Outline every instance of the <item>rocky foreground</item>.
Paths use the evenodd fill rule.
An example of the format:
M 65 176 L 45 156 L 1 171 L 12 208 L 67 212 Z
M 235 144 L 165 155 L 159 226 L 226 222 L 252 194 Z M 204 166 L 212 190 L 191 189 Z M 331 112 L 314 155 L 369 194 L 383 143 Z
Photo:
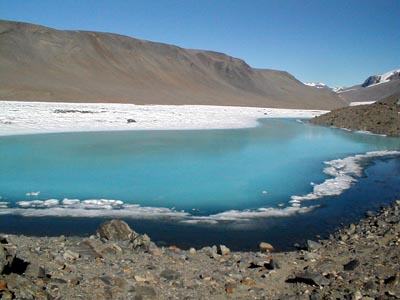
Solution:
M 331 111 L 331 112 L 312 119 L 311 122 L 318 125 L 331 126 L 339 128 L 344 128 L 356 131 L 366 131 L 377 134 L 381 134 L 389 136 L 400 136 L 400 94 L 396 94 L 370 105 L 363 105 L 343 108 Z
M 339 231 L 328 240 L 308 241 L 304 248 L 294 252 L 274 253 L 273 246 L 267 243 L 260 243 L 260 252 L 232 252 L 222 245 L 197 249 L 182 250 L 173 246 L 166 248 L 157 247 L 148 236 L 134 233 L 124 221 L 113 220 L 102 224 L 95 235 L 87 238 L 77 237 L 30 237 L 2 234 L 0 241 L 0 299 L 279 299 L 365 299 L 400 299 L 400 200 L 392 205 L 382 210 L 379 214 L 367 213 L 367 218 Z

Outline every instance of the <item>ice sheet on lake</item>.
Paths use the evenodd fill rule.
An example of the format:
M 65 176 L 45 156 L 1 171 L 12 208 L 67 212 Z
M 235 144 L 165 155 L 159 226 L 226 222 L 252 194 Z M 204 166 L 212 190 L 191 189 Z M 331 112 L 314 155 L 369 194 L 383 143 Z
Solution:
M 245 107 L 186 105 L 146 105 L 99 103 L 60 103 L 38 102 L 6 101 L 0 101 L 0 135 L 29 134 L 38 133 L 125 130 L 210 129 L 256 127 L 258 118 L 277 117 L 310 118 L 321 114 L 327 111 L 311 110 L 281 109 Z

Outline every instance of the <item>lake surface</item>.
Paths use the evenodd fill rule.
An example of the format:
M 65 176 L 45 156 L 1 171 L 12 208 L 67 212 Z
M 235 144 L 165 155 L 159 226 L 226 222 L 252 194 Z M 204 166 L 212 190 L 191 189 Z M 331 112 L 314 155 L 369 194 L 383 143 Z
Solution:
M 292 244 L 317 235 L 325 236 L 343 223 L 353 222 L 361 218 L 365 210 L 373 210 L 400 198 L 400 152 L 382 152 L 400 150 L 400 139 L 348 132 L 341 130 L 308 125 L 293 119 L 263 119 L 257 128 L 224 130 L 152 131 L 131 131 L 49 134 L 0 137 L 0 229 L 5 232 L 46 235 L 91 235 L 99 223 L 111 217 L 123 218 L 138 231 L 148 233 L 157 243 L 172 243 L 185 247 L 223 243 L 234 249 L 255 249 L 260 241 L 268 241 L 285 250 Z

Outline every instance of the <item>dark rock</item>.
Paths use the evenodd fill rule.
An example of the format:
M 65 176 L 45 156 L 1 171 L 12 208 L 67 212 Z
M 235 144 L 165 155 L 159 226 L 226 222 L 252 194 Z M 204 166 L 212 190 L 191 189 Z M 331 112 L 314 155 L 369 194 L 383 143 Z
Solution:
M 167 280 L 175 280 L 179 279 L 181 275 L 176 271 L 168 269 L 167 269 L 163 271 L 162 271 L 160 275 L 162 277 L 166 279 Z
M 363 87 L 367 87 L 373 84 L 379 83 L 381 79 L 381 76 L 379 75 L 372 75 L 374 76 L 369 76 L 364 82 L 361 86 Z
M 398 279 L 399 276 L 395 275 L 393 276 L 391 276 L 385 279 L 384 281 L 385 285 L 398 285 L 399 281 L 399 277 Z
M 224 245 L 219 245 L 218 250 L 217 248 L 217 253 L 220 255 L 229 255 L 231 252 L 229 248 Z
M 307 240 L 306 244 L 307 250 L 311 252 L 316 251 L 322 247 L 323 246 L 319 243 L 311 240 Z
M 10 274 L 7 278 L 7 282 L 9 290 L 13 292 L 17 299 L 34 300 L 46 300 L 50 299 L 49 294 L 39 286 L 30 281 L 22 276 L 17 274 Z
M 264 264 L 265 268 L 269 270 L 279 269 L 280 268 L 278 263 L 274 260 L 272 258 L 269 262 Z
M 377 227 L 386 227 L 387 225 L 387 223 L 380 219 L 378 220 L 377 220 L 375 224 L 376 224 Z
M 315 268 L 319 270 L 322 274 L 336 273 L 343 270 L 343 265 L 337 263 L 333 260 L 329 259 L 322 259 L 316 264 Z
M 12 271 L 13 266 L 15 266 L 16 260 L 15 250 L 5 247 L 1 244 L 0 245 L 0 274 L 6 273 L 7 274 L 11 273 Z
M 102 223 L 97 230 L 97 235 L 101 238 L 106 240 L 115 241 L 132 241 L 137 238 L 138 234 L 131 229 L 127 223 L 121 220 L 113 220 Z
M 356 269 L 360 264 L 360 261 L 357 259 L 353 259 L 355 260 L 352 260 L 343 266 L 345 271 L 352 271 Z
M 60 284 L 64 284 L 68 283 L 65 279 L 59 278 L 55 278 L 51 277 L 51 282 L 54 283 Z
M 373 281 L 369 281 L 364 285 L 364 289 L 366 290 L 370 290 L 372 291 L 376 290 L 376 285 Z
M 24 271 L 24 275 L 27 275 L 32 277 L 43 278 L 48 278 L 45 268 L 43 266 L 39 266 L 35 263 L 32 263 L 28 265 L 25 272 Z
M 325 277 L 318 273 L 313 272 L 306 270 L 306 271 L 298 273 L 295 274 L 294 278 L 290 278 L 285 282 L 294 283 L 304 283 L 310 285 L 312 285 L 325 286 L 329 284 L 329 280 L 325 278 Z
M 146 247 L 150 246 L 150 238 L 146 235 L 141 235 L 132 230 L 127 223 L 121 220 L 112 220 L 103 223 L 97 230 L 97 236 L 104 240 L 115 241 L 126 241 L 131 243 L 134 248 L 142 247 Z
M 250 269 L 260 268 L 265 266 L 266 263 L 269 263 L 267 262 L 261 262 L 263 263 L 255 262 L 250 262 L 248 266 L 246 266 Z
M 153 287 L 149 286 L 140 285 L 135 287 L 136 296 L 135 299 L 156 299 L 157 297 L 156 291 L 155 291 Z
M 321 295 L 317 293 L 314 293 L 310 295 L 310 300 L 320 300 L 322 299 Z
M 127 123 L 136 123 L 136 120 L 132 119 L 127 119 Z
M 141 235 L 139 234 L 132 242 L 132 244 L 133 248 L 137 248 L 141 247 L 144 248 L 148 248 L 150 246 L 151 242 L 151 241 L 148 235 L 147 234 Z
M 80 257 L 89 258 L 93 258 L 93 259 L 100 256 L 94 249 L 94 247 L 91 243 L 91 241 L 87 240 L 74 247 L 69 248 L 69 250 L 74 251 L 72 252 L 78 253 Z
M 70 250 L 66 250 L 64 254 L 63 253 L 63 258 L 66 260 L 72 261 L 77 259 L 80 258 L 80 254 L 74 251 Z

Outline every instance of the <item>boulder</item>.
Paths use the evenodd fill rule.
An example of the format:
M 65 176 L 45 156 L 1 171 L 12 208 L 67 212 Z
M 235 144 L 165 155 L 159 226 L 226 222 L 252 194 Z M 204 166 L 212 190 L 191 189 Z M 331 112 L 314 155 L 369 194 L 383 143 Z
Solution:
M 151 242 L 151 240 L 147 234 L 141 235 L 134 232 L 137 236 L 132 242 L 133 249 L 134 248 L 145 247 L 149 247 Z
M 265 252 L 270 252 L 274 251 L 274 247 L 270 244 L 266 242 L 261 242 L 259 245 L 259 247 L 260 251 Z
M 102 239 L 108 241 L 114 241 L 119 242 L 117 241 L 129 242 L 133 248 L 144 247 L 148 247 L 150 244 L 150 238 L 146 235 L 141 235 L 132 230 L 127 223 L 121 220 L 110 220 L 112 221 L 107 221 L 101 224 L 97 230 L 97 236 Z
M 231 252 L 229 248 L 224 245 L 220 245 L 218 248 L 217 254 L 218 253 L 220 255 L 221 255 L 225 256 L 230 254 Z
M 46 300 L 50 299 L 50 295 L 41 287 L 33 282 L 24 277 L 17 274 L 12 274 L 7 277 L 7 282 L 9 290 L 13 292 L 17 300 L 18 299 L 24 299 L 28 300 L 33 299 L 42 300 Z
M 294 277 L 288 279 L 286 282 L 293 283 L 303 283 L 311 285 L 324 286 L 328 285 L 329 284 L 329 280 L 322 275 L 318 273 L 307 270 L 303 272 L 296 273 Z
M 111 241 L 132 241 L 137 238 L 138 234 L 131 229 L 127 223 L 121 220 L 110 220 L 112 221 L 107 221 L 101 224 L 97 230 L 97 235 L 99 238 Z
M 0 244 L 0 274 L 7 270 L 6 269 L 11 267 L 15 258 L 15 252 L 10 252 L 7 248 Z
M 310 240 L 307 240 L 306 244 L 307 250 L 311 252 L 319 250 L 322 246 L 320 243 Z
M 352 271 L 356 269 L 360 264 L 360 261 L 357 259 L 353 259 L 343 266 L 345 271 Z

